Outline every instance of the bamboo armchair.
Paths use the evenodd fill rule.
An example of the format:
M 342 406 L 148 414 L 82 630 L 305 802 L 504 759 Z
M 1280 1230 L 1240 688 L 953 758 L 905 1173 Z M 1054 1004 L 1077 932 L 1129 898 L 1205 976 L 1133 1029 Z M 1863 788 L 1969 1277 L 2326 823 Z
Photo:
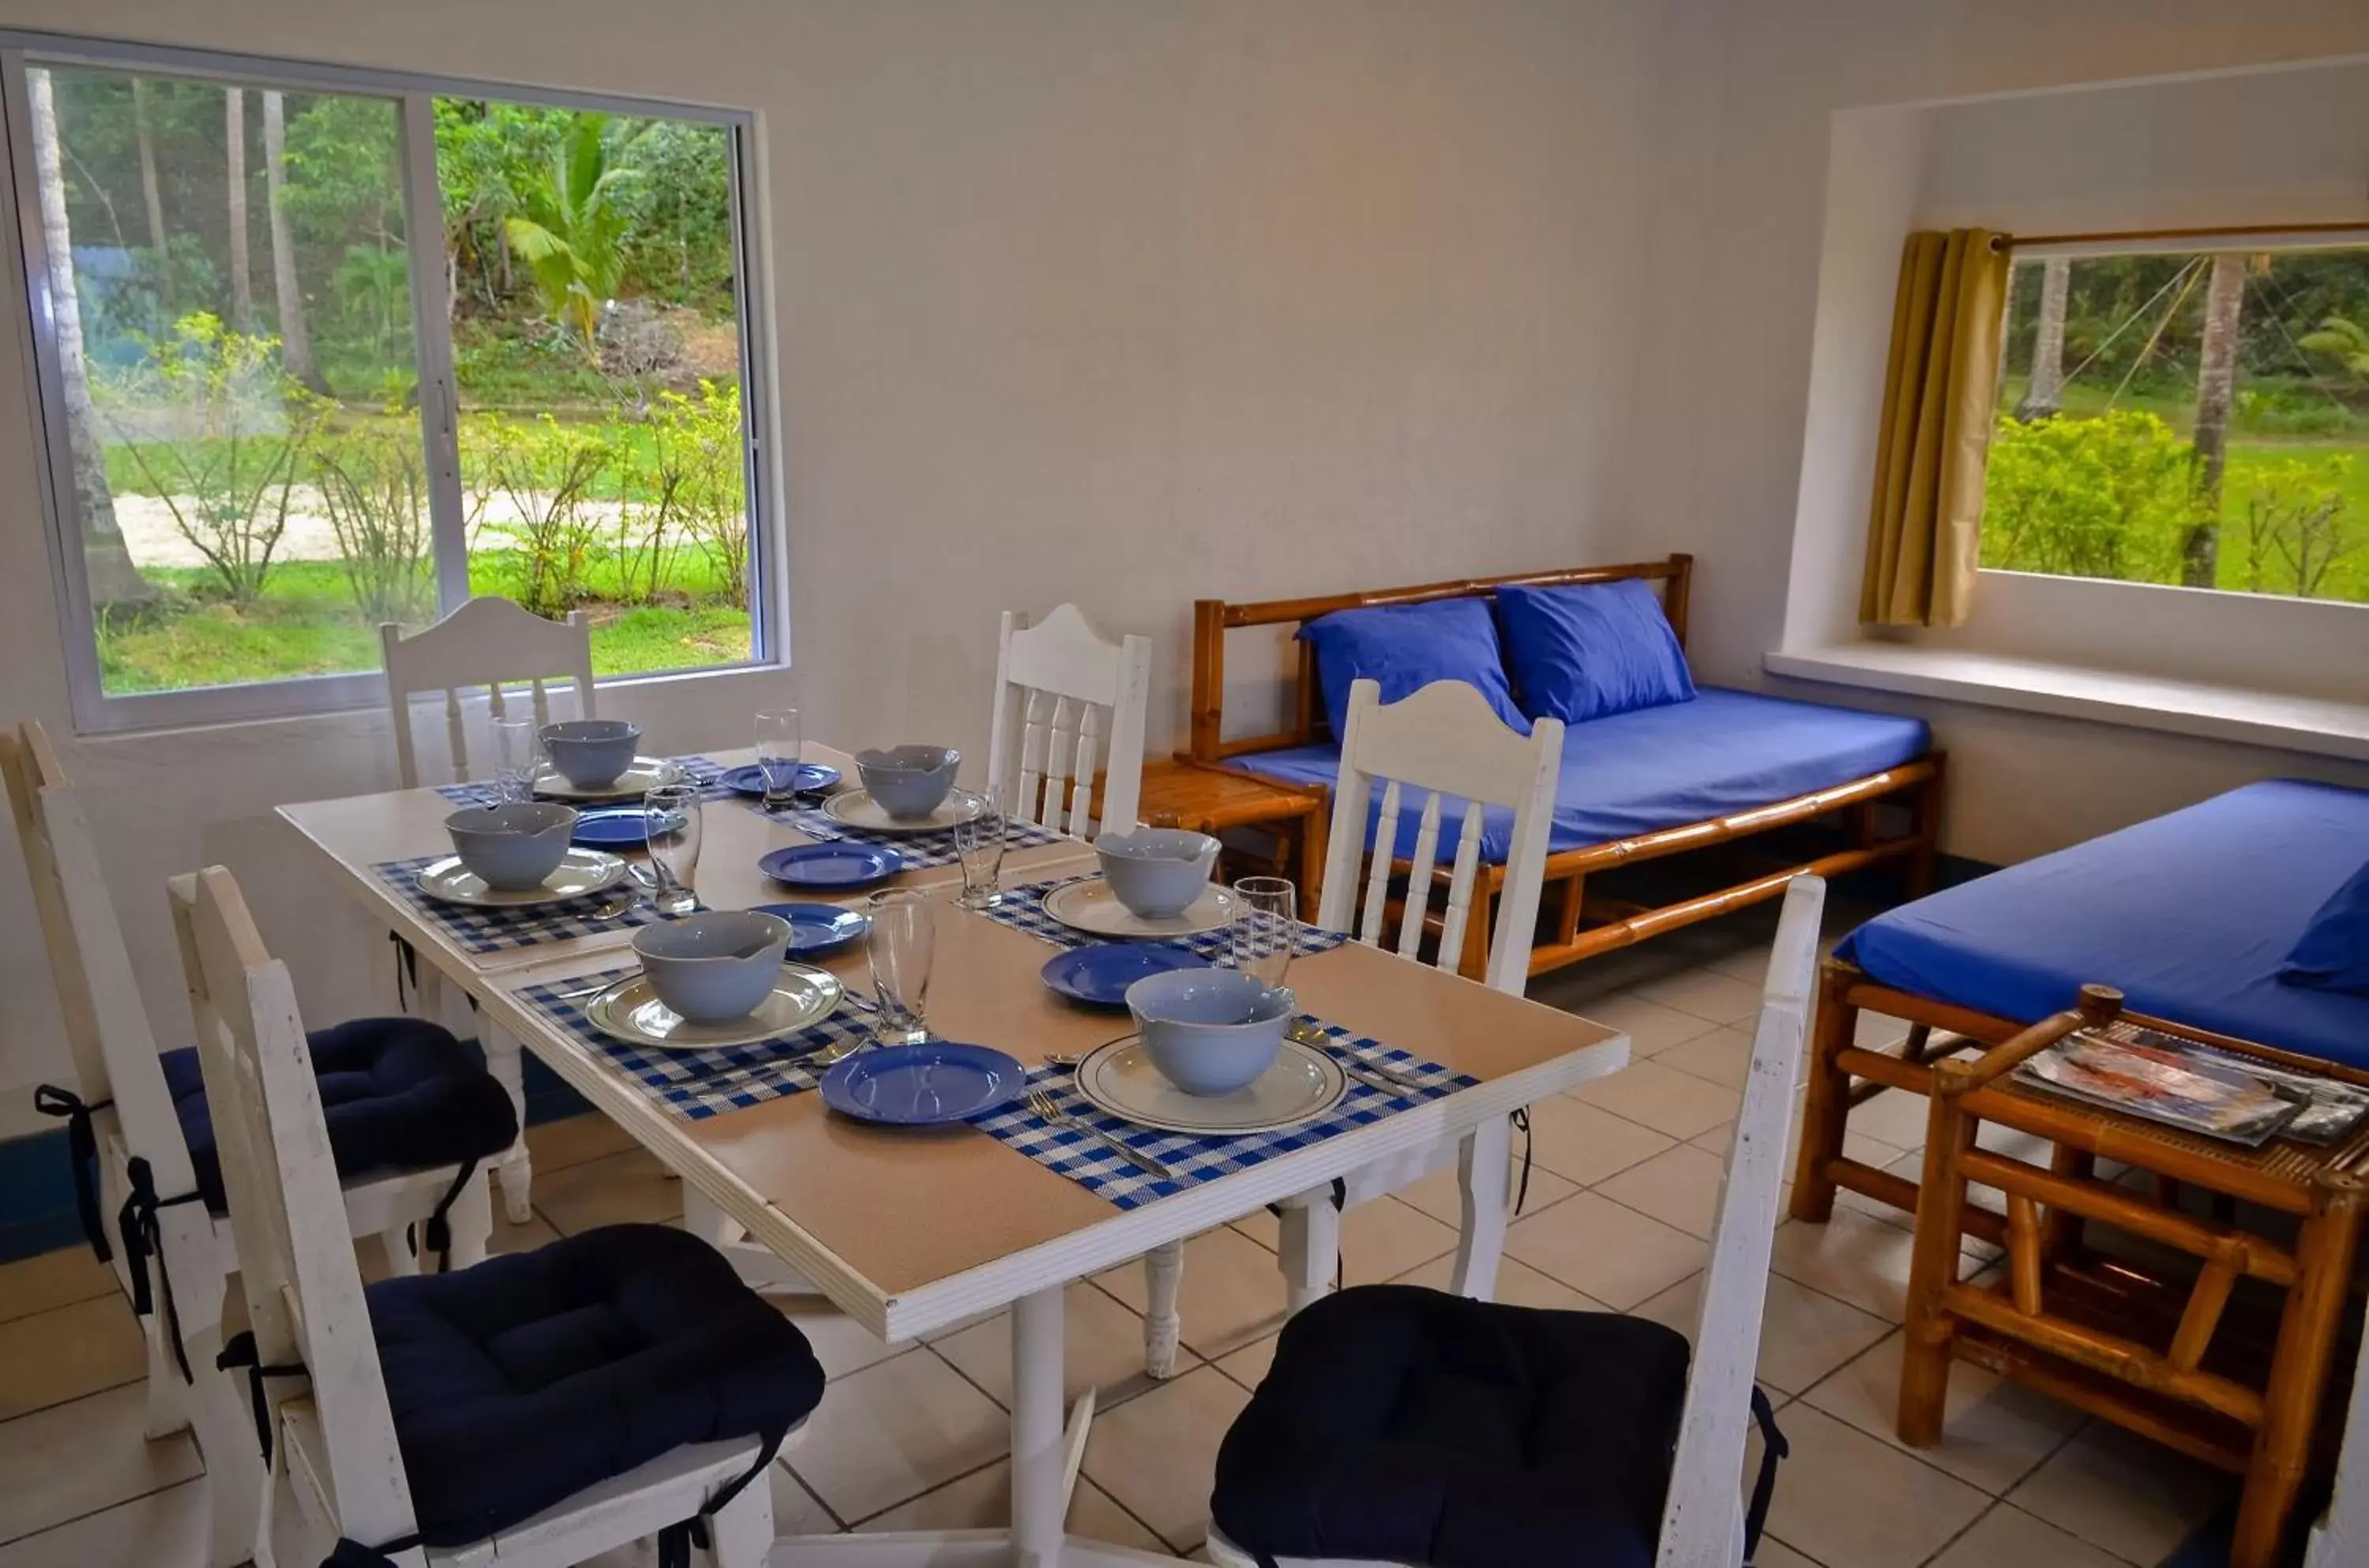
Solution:
M 1542 919 L 1528 959 L 1534 976 L 1783 895 L 1793 877 L 1806 874 L 1829 878 L 1885 861 L 1905 863 L 1911 897 L 1933 887 L 1946 756 L 1937 750 L 1910 761 L 1835 785 L 1714 818 L 1556 852 L 1546 860 Z M 1291 628 L 1337 610 L 1489 596 L 1501 585 L 1562 586 L 1640 578 L 1659 585 L 1666 617 L 1682 647 L 1687 636 L 1693 556 L 1679 552 L 1659 561 L 1556 569 L 1269 601 L 1196 601 L 1189 762 L 1212 769 L 1263 752 L 1311 744 L 1328 736 L 1311 644 L 1298 642 L 1286 695 L 1287 727 L 1266 734 L 1229 738 L 1224 716 L 1228 634 L 1255 627 Z M 1586 898 L 1589 875 L 1722 844 L 1848 811 L 1850 845 L 1713 891 L 1655 906 Z M 1504 865 L 1483 865 L 1457 967 L 1477 981 L 1487 975 L 1486 944 L 1506 881 Z M 1885 835 L 1875 808 L 1889 799 L 1909 807 L 1907 831 Z M 1393 876 L 1402 880 L 1413 868 L 1403 857 L 1393 863 Z
M 2362 1222 L 2369 1125 L 2324 1148 L 2276 1139 L 2254 1150 L 2027 1089 L 2007 1078 L 2015 1066 L 2079 1029 L 2126 1032 L 2119 991 L 2085 985 L 2077 1007 L 2013 1035 L 1972 1059 L 1947 1058 L 1931 1063 L 1928 1139 L 1917 1217 L 1897 1421 L 1902 1442 L 1922 1448 L 1940 1440 L 1950 1368 L 1957 1359 L 1982 1366 L 2244 1478 L 2230 1568 L 2271 1568 L 2306 1471 L 2325 1393 L 2344 1376 L 2340 1337 Z M 2146 1269 L 2084 1245 L 2083 1226 L 2094 1220 L 2195 1261 L 2195 1269 Z M 1962 1233 L 1990 1230 L 2008 1248 L 2004 1279 L 1993 1286 L 1963 1278 Z M 1985 1121 L 2049 1139 L 2054 1150 L 2048 1169 L 1977 1146 L 1976 1132 Z M 2291 1245 L 2223 1221 L 2224 1209 L 2241 1202 L 2293 1219 Z M 2152 1191 L 2134 1191 L 2098 1175 L 2101 1158 L 2150 1174 Z M 2197 1219 L 2176 1201 L 2182 1185 L 2215 1196 L 2214 1219 Z M 1982 1211 L 1969 1207 L 1972 1184 L 2004 1194 L 2004 1221 Z M 2146 1028 L 2212 1044 L 2230 1043 L 2150 1020 Z M 2283 1290 L 2283 1304 L 2269 1309 L 2244 1297 Z

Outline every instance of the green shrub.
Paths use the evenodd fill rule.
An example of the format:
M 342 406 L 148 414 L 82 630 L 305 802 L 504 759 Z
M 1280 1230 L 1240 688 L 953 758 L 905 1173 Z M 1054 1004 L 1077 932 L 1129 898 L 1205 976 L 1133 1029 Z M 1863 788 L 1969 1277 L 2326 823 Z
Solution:
M 2329 597 L 2329 573 L 2369 544 L 2369 533 L 2351 513 L 2346 486 L 2355 461 L 2351 455 L 2335 455 L 2318 462 L 2291 458 L 2260 469 L 2246 498 L 2246 586 L 2249 591 L 2291 593 L 2300 597 Z
M 2088 419 L 2054 416 L 2027 423 L 2003 418 L 1990 448 L 1982 535 L 1982 565 L 1991 567 L 2121 580 L 2172 583 L 2180 580 L 2182 544 L 2190 523 L 2192 448 L 2153 414 L 2123 410 Z
M 354 603 L 368 625 L 392 621 L 411 627 L 426 621 L 435 602 L 427 475 L 418 422 L 394 413 L 326 432 L 314 452 L 314 466 L 324 506 L 342 554 L 341 566 Z

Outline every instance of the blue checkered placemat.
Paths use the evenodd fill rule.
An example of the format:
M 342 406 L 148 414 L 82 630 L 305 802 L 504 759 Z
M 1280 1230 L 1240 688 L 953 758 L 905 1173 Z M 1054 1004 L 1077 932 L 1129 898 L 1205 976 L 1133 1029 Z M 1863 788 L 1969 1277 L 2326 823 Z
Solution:
M 789 1036 L 748 1046 L 702 1050 L 648 1050 L 603 1035 L 580 1011 L 602 987 L 638 971 L 630 966 L 528 987 L 521 994 L 534 1009 L 563 1026 L 675 1116 L 694 1121 L 816 1087 L 821 1074 L 806 1064 L 807 1056 L 825 1047 L 867 1037 L 870 1032 L 852 998 L 841 1011 Z
M 844 825 L 816 807 L 800 807 L 766 813 L 772 819 L 789 826 L 818 841 L 841 841 L 886 848 L 898 853 L 908 868 L 953 864 L 960 862 L 952 829 L 909 834 L 875 833 Z M 1005 838 L 1007 848 L 1038 846 L 1064 841 L 1062 835 L 1040 827 L 1015 820 L 1008 823 Z
M 1170 1167 L 1176 1180 L 1154 1179 L 1075 1127 L 1049 1125 L 1028 1109 L 1024 1099 L 975 1119 L 972 1124 L 1040 1164 L 1073 1180 L 1124 1210 L 1313 1145 L 1476 1083 L 1476 1080 L 1318 1019 L 1336 1052 L 1413 1078 L 1428 1087 L 1392 1094 L 1351 1076 L 1346 1093 L 1330 1113 L 1311 1122 L 1281 1131 L 1230 1137 L 1206 1137 L 1157 1131 L 1103 1114 L 1076 1093 L 1069 1070 L 1040 1067 L 1030 1071 L 1028 1087 L 1050 1089 L 1059 1107 Z
M 1052 879 L 1007 889 L 1000 905 L 978 911 L 1014 929 L 1062 948 L 1074 948 L 1115 939 L 1099 937 L 1066 925 L 1047 912 L 1044 902 L 1051 893 L 1071 883 L 1091 880 L 1091 875 Z M 1158 939 L 1168 944 L 1181 946 L 1219 964 L 1229 964 L 1234 956 L 1234 928 L 1227 926 L 1188 936 Z M 1295 956 L 1305 956 L 1329 951 L 1349 940 L 1347 933 L 1333 932 L 1299 922 L 1295 940 Z
M 643 900 L 613 917 L 598 918 L 592 912 L 614 898 L 624 886 L 566 902 L 511 908 L 478 907 L 449 903 L 429 897 L 418 885 L 418 872 L 445 856 L 438 854 L 377 864 L 371 868 L 386 886 L 470 953 L 486 953 L 526 947 L 544 943 L 631 929 L 667 918 Z
M 704 756 L 686 756 L 670 759 L 684 770 L 690 780 L 702 785 L 703 799 L 732 798 L 734 793 L 718 782 L 725 768 Z M 434 786 L 437 794 L 458 805 L 492 805 L 499 798 L 498 785 L 490 780 Z M 626 804 L 626 796 L 600 804 Z

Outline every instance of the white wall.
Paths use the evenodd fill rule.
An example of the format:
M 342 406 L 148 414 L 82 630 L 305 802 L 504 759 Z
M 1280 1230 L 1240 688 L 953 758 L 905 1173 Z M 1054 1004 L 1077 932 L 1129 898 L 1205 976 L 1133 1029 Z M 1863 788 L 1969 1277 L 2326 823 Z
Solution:
M 1651 0 L 702 0 L 484 4 L 482 0 L 246 0 L 201 6 L 136 0 L 0 0 L 0 24 L 745 106 L 761 115 L 797 676 L 810 730 L 846 744 L 940 736 L 983 750 L 996 612 L 1077 598 L 1107 624 L 1156 636 L 1155 745 L 1181 740 L 1192 597 L 1266 595 L 1603 559 L 1619 488 L 1655 43 Z M 239 872 L 317 1016 L 389 1004 L 385 948 L 274 826 L 271 805 L 391 784 L 383 715 L 355 715 L 72 743 L 151 1007 L 169 1037 L 185 1018 L 156 883 L 166 872 L 221 858 Z M 22 292 L 0 301 L 1 521 L 0 713 L 68 728 L 42 529 L 32 502 Z M 63 1067 L 18 865 L 0 859 L 0 1136 L 25 1127 L 23 1085 Z M 670 749 L 733 744 L 776 675 L 628 689 L 605 701 Z
M 2232 152 L 2198 162 L 2180 115 L 2243 87 L 2201 84 L 2131 120 L 2108 105 L 2043 98 L 1919 114 L 1918 105 L 2355 57 L 2369 51 L 2369 7 L 2352 0 L 2233 6 L 2212 0 L 1825 0 L 1777 6 L 1722 0 L 1679 0 L 1665 12 L 1665 70 L 1629 475 L 1631 549 L 1684 537 L 1704 559 L 1689 637 L 1709 676 L 1820 699 L 1925 713 L 1951 753 L 1955 780 L 1946 847 L 1984 860 L 2017 860 L 2260 776 L 2289 773 L 2369 784 L 2369 769 L 2143 732 L 1761 678 L 1763 653 L 1850 629 L 1898 236 L 1915 223 L 1983 221 L 2030 229 L 2079 226 L 2358 215 L 2369 207 L 2369 167 L 2346 187 L 2340 169 L 2363 151 L 2338 86 L 2296 111 L 2325 132 L 2289 166 L 2263 157 L 2269 136 L 2235 129 Z M 2050 131 L 2009 132 L 2019 109 Z M 2304 205 L 2351 199 L 2340 214 Z

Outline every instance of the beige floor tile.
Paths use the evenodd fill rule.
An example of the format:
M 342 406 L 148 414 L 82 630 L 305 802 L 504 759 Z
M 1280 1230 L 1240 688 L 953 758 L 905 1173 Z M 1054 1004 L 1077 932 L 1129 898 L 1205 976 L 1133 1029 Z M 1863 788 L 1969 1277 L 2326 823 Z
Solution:
M 1541 1309 L 1598 1312 L 1611 1310 L 1606 1305 L 1516 1260 L 1505 1257 L 1500 1262 L 1493 1299 L 1505 1304 Z M 1453 1256 L 1433 1261 L 1401 1276 L 1396 1282 L 1422 1286 L 1443 1291 L 1452 1289 Z
M 1206 1539 L 1216 1453 L 1224 1434 L 1249 1398 L 1241 1387 L 1213 1368 L 1202 1368 L 1098 1416 L 1089 1438 L 1083 1467 L 1085 1476 L 1162 1537 L 1172 1550 L 1189 1551 Z
M 1351 1207 L 1341 1219 L 1342 1278 L 1347 1286 L 1376 1283 L 1394 1277 L 1426 1262 L 1453 1253 L 1459 1243 L 1459 1230 L 1390 1196 Z
M 1594 1194 L 1583 1193 L 1514 1223 L 1508 1230 L 1505 1254 L 1619 1311 L 1631 1309 L 1705 1266 L 1709 1249 L 1703 1242 Z
M 1771 1275 L 1764 1296 L 1761 1340 L 1756 1369 L 1759 1381 L 1786 1395 L 1798 1394 L 1883 1338 L 1891 1328 L 1883 1320 L 1783 1277 Z M 1635 1315 L 1657 1321 L 1691 1336 L 1696 1331 L 1703 1276 L 1700 1273 L 1635 1309 Z
M 1841 1422 L 1796 1402 L 1784 1407 L 1778 1419 L 1791 1445 L 1791 1456 L 1782 1466 L 1768 1524 L 1770 1533 L 1826 1568 L 1908 1568 L 1919 1564 L 1974 1520 L 1991 1502 L 1986 1494 Z
M 0 1322 L 119 1292 L 112 1267 L 99 1262 L 86 1245 L 79 1244 L 0 1265 Z
M 1764 1532 L 1755 1560 L 1755 1568 L 1822 1568 L 1811 1560 Z
M 1006 1528 L 1010 1522 L 1010 1473 L 1008 1461 L 1000 1461 L 857 1525 L 858 1533 L 922 1530 L 990 1529 Z M 1096 1541 L 1152 1552 L 1165 1552 L 1166 1545 L 1093 1483 L 1082 1478 L 1071 1499 L 1069 1525 L 1071 1533 Z
M 112 1295 L 57 1307 L 0 1324 L 0 1420 L 6 1420 L 142 1379 L 145 1374 L 145 1349 L 142 1332 L 127 1300 Z
M 1440 1171 L 1394 1193 L 1394 1196 L 1447 1225 L 1461 1230 L 1462 1218 L 1460 1177 L 1456 1170 Z M 1551 1172 L 1533 1159 L 1523 1212 L 1535 1212 L 1579 1190 L 1575 1185 Z M 1507 1190 L 1510 1196 L 1521 1194 L 1521 1134 L 1515 1133 L 1512 1171 Z
M 1753 1040 L 1750 1025 L 1722 1025 L 1709 1033 L 1685 1042 L 1656 1057 L 1656 1062 L 1741 1093 L 1749 1077 Z
M 1734 1024 L 1757 1014 L 1762 995 L 1758 985 L 1711 968 L 1697 968 L 1635 986 L 1634 994 L 1720 1024 Z
M 1253 1241 L 1271 1253 L 1277 1251 L 1279 1244 L 1279 1218 L 1275 1212 L 1263 1208 L 1230 1222 L 1230 1228 Z
M 1844 1151 L 1853 1158 L 1881 1168 L 1900 1158 L 1907 1150 L 1850 1128 L 1845 1130 Z M 1805 1098 L 1797 1088 L 1794 1108 L 1789 1122 L 1784 1166 L 1790 1174 L 1798 1157 L 1805 1111 Z M 1733 1120 L 1688 1140 L 1697 1146 L 1724 1157 L 1732 1145 Z
M 541 1215 L 532 1215 L 524 1225 L 515 1225 L 509 1221 L 497 1196 L 494 1207 L 494 1220 L 489 1250 L 494 1255 L 531 1252 L 559 1239 L 559 1232 Z
M 2222 1506 L 2236 1487 L 2233 1479 L 2111 1425 L 2092 1422 L 2008 1496 L 2008 1503 L 2131 1563 L 2157 1563 Z
M 0 1568 L 177 1568 L 204 1564 L 207 1555 L 211 1509 L 204 1482 L 191 1481 L 0 1547 Z
M 912 1347 L 910 1343 L 890 1345 L 820 1298 L 781 1295 L 766 1298 L 806 1335 L 829 1380 L 842 1378 Z
M 1655 1057 L 1715 1027 L 1709 1021 L 1629 991 L 1577 1005 L 1570 1010 L 1594 1022 L 1631 1036 L 1632 1061 Z
M 530 1195 L 540 1198 L 542 1179 L 547 1174 L 578 1163 L 635 1148 L 635 1141 L 616 1122 L 597 1111 L 529 1127 L 525 1136 L 535 1178 Z
M 1538 1101 L 1530 1107 L 1536 1165 L 1581 1186 L 1591 1185 L 1667 1149 L 1676 1139 L 1563 1094 Z
M 1711 1236 L 1722 1186 L 1725 1161 L 1693 1145 L 1680 1144 L 1598 1185 L 1594 1191 L 1675 1228 L 1708 1241 Z
M 1910 1026 L 1906 1021 L 1862 1010 L 1855 1021 L 1854 1044 L 1863 1048 L 1873 1050 L 1885 1049 L 1905 1039 Z
M 919 1495 L 1010 1452 L 1010 1430 L 1007 1413 L 928 1348 L 917 1347 L 826 1385 L 824 1398 L 801 1443 L 787 1458 L 797 1477 L 840 1518 L 864 1519 Z
M 648 1152 L 637 1148 L 572 1164 L 547 1175 L 538 1170 L 533 1185 L 534 1209 L 562 1233 L 575 1234 L 601 1225 L 632 1222 L 663 1223 L 679 1219 L 683 1212 L 680 1183 Z
M 1088 1282 L 1071 1284 L 1065 1295 L 1065 1404 L 1090 1388 L 1121 1397 L 1139 1391 L 1150 1383 L 1144 1370 L 1143 1317 Z M 1012 1395 L 1011 1327 L 1008 1313 L 997 1316 L 934 1343 L 933 1349 L 1008 1409 Z M 1190 1352 L 1179 1352 L 1179 1373 L 1198 1362 Z
M 2005 1494 L 2049 1457 L 2082 1423 L 2082 1415 L 2070 1406 L 1963 1363 L 1951 1367 L 1942 1440 L 1932 1448 L 1914 1450 L 1917 1457 L 1996 1496 Z M 1898 1448 L 1896 1422 L 1903 1337 L 1896 1333 L 1832 1374 L 1802 1396 L 1808 1403 Z
M 813 1494 L 797 1480 L 785 1457 L 775 1459 L 768 1477 L 773 1498 L 775 1535 L 820 1535 L 836 1533 L 841 1526 Z
M 1993 1508 L 1932 1562 L 1932 1568 L 2125 1568 L 2120 1561 L 2043 1521 L 2011 1505 L 2001 1505 Z
M 1284 1310 L 1284 1286 L 1275 1253 L 1230 1228 L 1220 1228 L 1186 1242 L 1179 1300 L 1184 1345 L 1206 1359 L 1220 1356 L 1279 1327 Z M 1095 1283 L 1139 1313 L 1147 1306 L 1144 1273 L 1140 1263 L 1131 1262 L 1094 1276 Z
M 1711 960 L 1703 967 L 1745 981 L 1756 987 L 1762 987 L 1771 955 L 1772 944 L 1754 941 Z
M 1277 1343 L 1277 1336 L 1270 1335 L 1255 1341 L 1213 1364 L 1227 1376 L 1247 1390 L 1254 1391 L 1271 1367 Z
M 1921 1149 L 1925 1145 L 1929 1104 L 1928 1097 L 1893 1088 L 1849 1110 L 1846 1128 L 1901 1150 Z
M 186 1431 L 151 1444 L 143 1436 L 147 1391 L 144 1380 L 0 1424 L 0 1541 L 25 1536 L 191 1479 L 202 1471 L 193 1442 Z
M 1840 1207 L 1826 1225 L 1812 1225 L 1791 1219 L 1781 1222 L 1775 1234 L 1772 1267 L 1780 1274 L 1872 1313 L 1895 1325 L 1903 1321 L 1912 1242 L 1910 1232 Z
M 1742 1103 L 1738 1092 L 1648 1059 L 1572 1092 L 1570 1097 L 1678 1139 L 1695 1138 L 1734 1120 Z

